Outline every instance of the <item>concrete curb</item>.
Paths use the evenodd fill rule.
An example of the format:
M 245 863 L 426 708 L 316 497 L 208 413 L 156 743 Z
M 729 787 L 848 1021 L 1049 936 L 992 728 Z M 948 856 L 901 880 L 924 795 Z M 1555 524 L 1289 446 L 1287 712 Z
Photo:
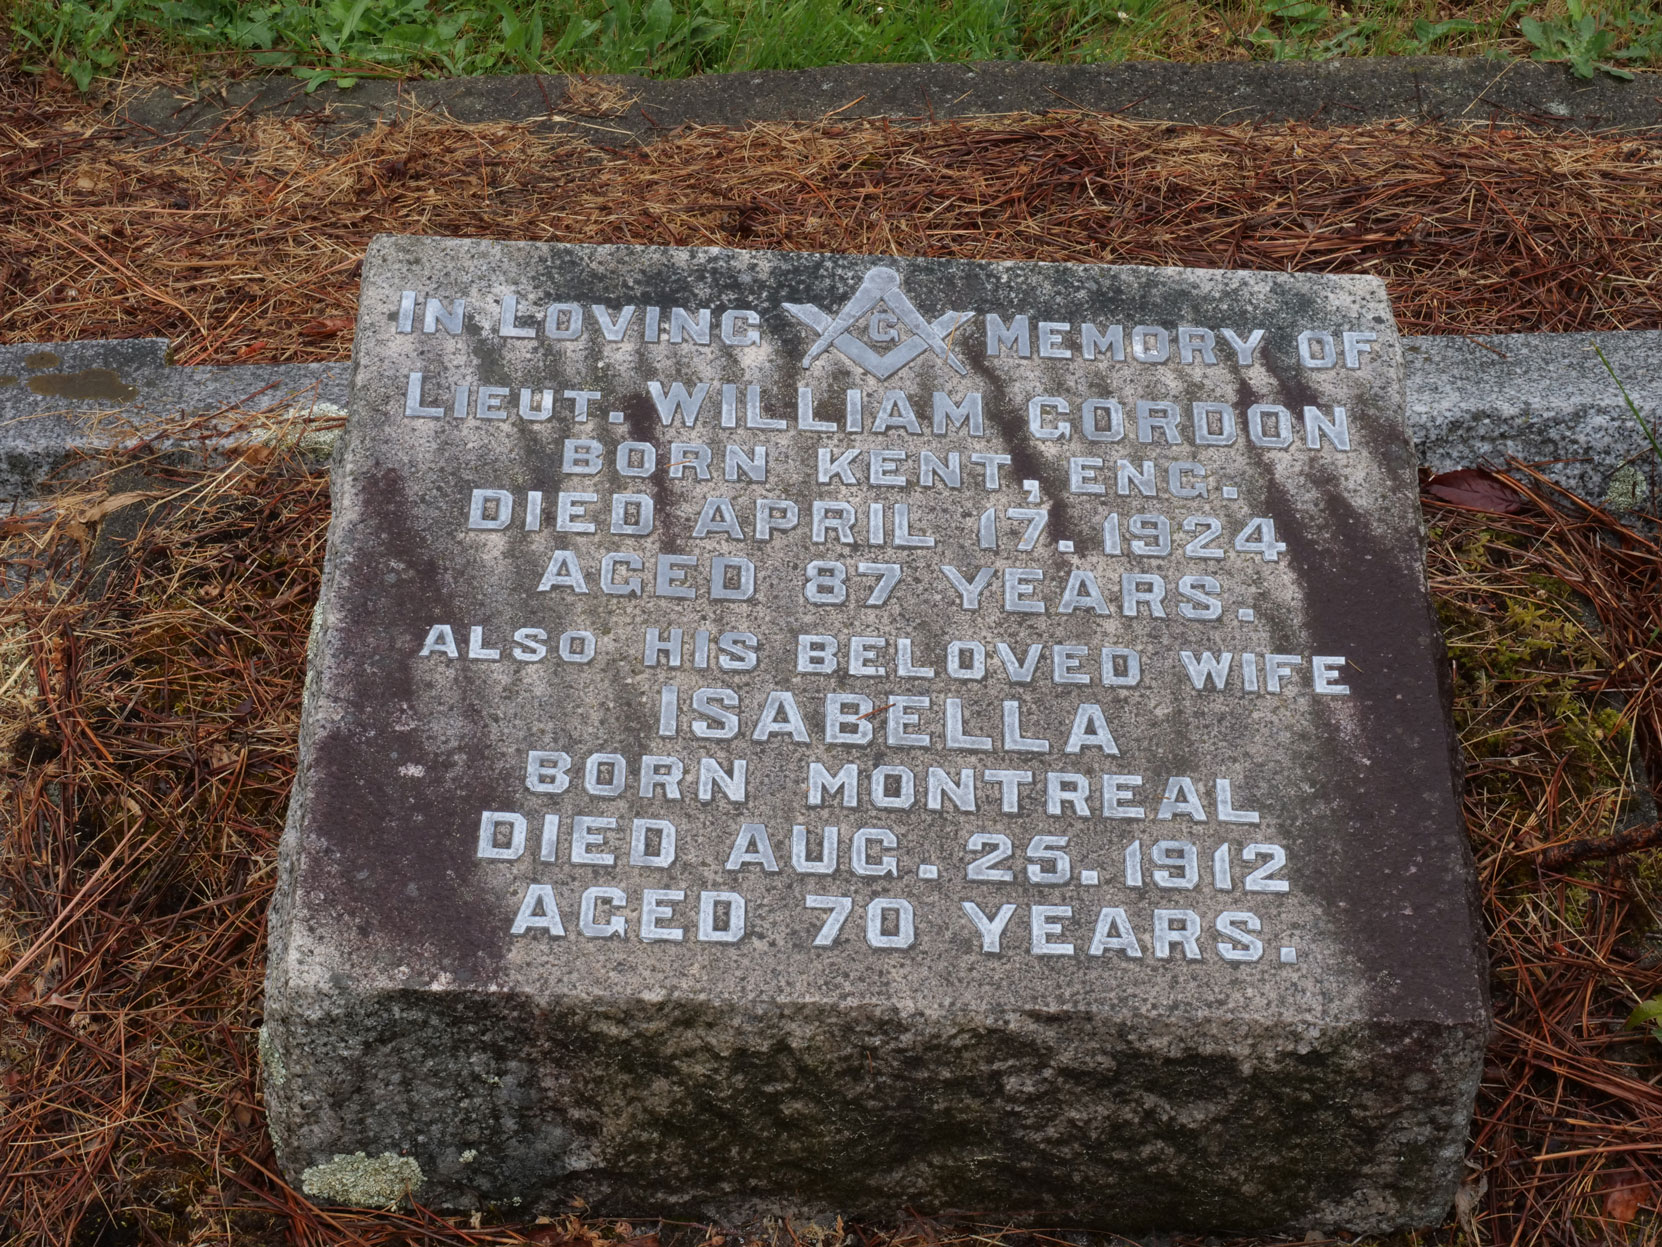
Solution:
M 162 338 L 0 346 L 0 499 L 27 499 L 48 475 L 76 459 L 141 434 L 146 423 L 186 414 L 283 406 L 303 410 L 318 408 L 344 413 L 351 363 L 224 366 L 173 366 L 166 361 L 170 343 Z
M 1591 345 L 1596 340 L 1652 428 L 1662 417 L 1662 330 L 1597 334 L 1522 334 L 1486 338 L 1406 337 L 1408 420 L 1423 463 L 1435 471 L 1504 461 L 1507 456 L 1548 464 L 1544 471 L 1556 482 L 1591 500 L 1642 497 L 1652 465 L 1650 444 Z M 45 477 L 78 456 L 112 444 L 111 413 L 118 428 L 141 429 L 146 420 L 244 407 L 345 411 L 350 363 L 225 366 L 174 366 L 166 363 L 167 341 L 147 339 L 0 346 L 0 498 L 27 499 Z
M 1297 121 L 1336 126 L 1398 118 L 1550 129 L 1617 130 L 1662 128 L 1662 97 L 1649 81 L 1576 80 L 1563 65 L 1452 57 L 1384 57 L 1311 62 L 1131 63 L 1088 65 L 993 62 L 966 64 L 837 66 L 810 70 L 714 74 L 676 81 L 609 75 L 595 80 L 615 86 L 634 101 L 618 117 L 589 116 L 566 106 L 567 76 L 509 75 L 414 82 L 364 81 L 346 92 L 327 86 L 308 96 L 293 78 L 275 77 L 230 83 L 193 97 L 163 90 L 136 97 L 119 110 L 132 120 L 161 134 L 206 135 L 247 109 L 249 115 L 307 116 L 316 123 L 350 129 L 419 109 L 441 112 L 460 122 L 541 123 L 605 145 L 644 142 L 685 124 L 741 126 L 755 122 L 880 117 L 925 121 L 993 114 L 1084 109 L 1136 119 L 1201 124 Z
M 1651 443 L 1621 393 L 1623 386 L 1653 432 L 1662 418 L 1662 331 L 1589 334 L 1516 334 L 1482 338 L 1424 337 L 1405 339 L 1409 423 L 1423 463 L 1437 472 L 1484 463 L 1503 464 L 1507 456 L 1543 464 L 1547 476 L 1586 499 L 1620 505 L 1623 499 L 1642 498 L 1657 467 Z M 1619 387 L 1594 350 L 1595 341 L 1621 382 Z

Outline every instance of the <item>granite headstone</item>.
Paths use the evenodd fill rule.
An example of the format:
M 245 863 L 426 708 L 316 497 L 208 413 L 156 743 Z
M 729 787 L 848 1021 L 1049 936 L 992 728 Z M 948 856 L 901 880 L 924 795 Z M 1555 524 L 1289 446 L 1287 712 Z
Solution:
M 960 1209 L 1131 1228 L 1382 1230 L 1438 1220 L 1454 1195 L 1487 1029 L 1485 975 L 1438 633 L 1429 607 L 1398 341 L 1382 283 L 1367 278 L 379 237 L 365 262 L 349 423 L 335 463 L 333 519 L 307 678 L 301 752 L 272 915 L 264 1058 L 271 1126 L 283 1168 L 313 1195 L 541 1211 L 576 1195 L 598 1208 L 738 1219 L 771 1209 L 881 1216 Z

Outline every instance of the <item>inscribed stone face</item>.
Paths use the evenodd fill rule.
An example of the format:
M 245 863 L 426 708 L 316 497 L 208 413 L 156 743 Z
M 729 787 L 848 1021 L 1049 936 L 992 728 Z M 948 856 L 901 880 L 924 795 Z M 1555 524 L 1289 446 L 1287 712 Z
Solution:
M 1452 1194 L 1481 1053 L 1487 1008 L 1437 636 L 1428 607 L 1398 340 L 1381 284 L 1374 279 L 380 237 L 366 260 L 349 426 L 334 474 L 335 514 L 308 674 L 301 757 L 274 912 L 266 1048 L 274 1137 L 296 1178 L 358 1155 L 411 1157 L 430 1202 L 547 1205 L 576 1193 L 602 1206 L 735 1216 L 779 1206 L 862 1213 L 969 1208 L 1171 1228 L 1388 1227 L 1436 1219 Z

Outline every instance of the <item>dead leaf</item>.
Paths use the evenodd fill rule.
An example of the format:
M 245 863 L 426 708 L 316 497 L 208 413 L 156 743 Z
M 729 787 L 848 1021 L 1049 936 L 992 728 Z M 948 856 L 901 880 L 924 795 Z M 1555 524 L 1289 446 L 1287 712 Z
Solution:
M 353 328 L 356 319 L 351 316 L 335 316 L 316 319 L 299 327 L 298 332 L 304 336 L 315 337 L 329 336 Z
M 1619 1224 L 1626 1225 L 1634 1221 L 1641 1206 L 1654 1202 L 1655 1193 L 1649 1184 L 1636 1172 L 1629 1168 L 1606 1174 L 1602 1184 L 1604 1188 L 1603 1205 L 1604 1216 Z
M 88 524 L 96 522 L 115 511 L 139 501 L 158 496 L 159 491 L 129 491 L 106 496 L 98 502 L 78 512 L 75 517 L 78 521 Z
M 1524 501 L 1518 490 L 1503 478 L 1484 469 L 1461 469 L 1432 476 L 1426 484 L 1426 492 L 1441 500 L 1471 509 L 1509 515 L 1524 510 Z
M 1478 1247 L 1481 1243 L 1476 1216 L 1482 1200 L 1488 1189 L 1488 1179 L 1486 1174 L 1478 1174 L 1474 1180 L 1468 1180 L 1459 1187 L 1455 1195 L 1454 1210 L 1457 1222 L 1474 1247 Z

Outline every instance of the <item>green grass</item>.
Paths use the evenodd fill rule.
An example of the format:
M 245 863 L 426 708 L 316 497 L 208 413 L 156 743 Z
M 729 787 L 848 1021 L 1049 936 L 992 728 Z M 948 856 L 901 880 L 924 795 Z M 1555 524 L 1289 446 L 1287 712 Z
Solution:
M 1023 59 L 1078 63 L 1127 60 L 1322 59 L 1338 56 L 1438 53 L 1516 56 L 1563 62 L 1582 78 L 1662 65 L 1662 9 L 1658 2 L 1587 4 L 1582 0 L 1483 0 L 1463 5 L 1431 0 L 1354 0 L 1346 5 L 1300 0 L 725 0 L 264 0 L 16 0 L 9 18 L 13 59 L 31 72 L 58 71 L 82 88 L 146 65 L 177 71 L 211 53 L 220 69 L 277 68 L 293 72 L 311 87 L 328 80 L 347 85 L 362 77 L 440 76 L 519 71 L 649 74 L 669 78 L 702 72 L 796 68 L 845 63 Z

